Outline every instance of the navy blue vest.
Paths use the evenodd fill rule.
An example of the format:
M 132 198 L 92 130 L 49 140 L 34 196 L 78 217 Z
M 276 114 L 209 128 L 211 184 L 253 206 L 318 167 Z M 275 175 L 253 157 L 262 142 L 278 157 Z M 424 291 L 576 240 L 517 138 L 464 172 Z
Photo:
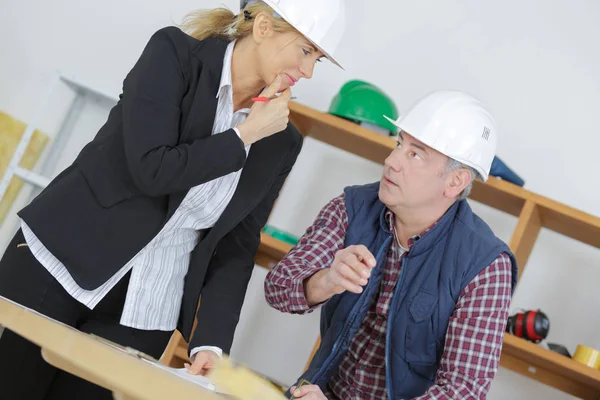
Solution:
M 466 201 L 462 200 L 454 203 L 436 225 L 420 239 L 416 241 L 403 261 L 400 275 L 389 312 L 386 342 L 386 383 L 389 399 L 408 399 L 422 395 L 433 384 L 443 351 L 447 327 L 461 292 L 472 279 L 504 252 L 510 256 L 512 263 L 512 289 L 516 286 L 517 272 L 517 262 L 507 245 L 495 236 L 487 224 L 474 214 Z M 345 245 L 363 244 L 376 256 L 377 264 L 362 294 L 344 293 L 333 297 L 322 307 L 321 322 L 321 344 L 303 378 L 324 388 L 336 370 L 377 294 L 383 271 L 386 266 L 386 254 L 393 238 L 385 219 L 386 207 L 378 198 L 379 182 L 372 184 L 346 188 L 345 193 L 349 226 L 346 234 Z

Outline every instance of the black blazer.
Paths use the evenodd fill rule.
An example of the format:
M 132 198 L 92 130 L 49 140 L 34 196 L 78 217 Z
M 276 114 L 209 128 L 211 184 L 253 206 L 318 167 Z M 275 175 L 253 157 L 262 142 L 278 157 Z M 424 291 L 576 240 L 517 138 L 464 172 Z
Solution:
M 243 144 L 233 129 L 213 136 L 212 132 L 224 55 L 229 41 L 222 39 L 195 40 L 173 26 L 159 30 L 153 35 L 136 64 L 125 79 L 118 104 L 111 110 L 107 121 L 92 142 L 85 146 L 72 165 L 55 178 L 50 185 L 19 214 L 54 256 L 63 262 L 75 281 L 84 289 L 95 289 L 109 279 L 157 234 L 178 207 L 190 188 L 240 169 L 244 168 L 235 194 L 219 220 L 194 249 L 186 279 L 178 328 L 189 341 L 200 295 L 202 300 L 198 314 L 198 328 L 189 347 L 212 345 L 229 352 L 260 239 L 260 231 L 265 224 L 280 190 L 301 149 L 302 135 L 291 124 L 283 131 L 253 144 L 247 158 Z

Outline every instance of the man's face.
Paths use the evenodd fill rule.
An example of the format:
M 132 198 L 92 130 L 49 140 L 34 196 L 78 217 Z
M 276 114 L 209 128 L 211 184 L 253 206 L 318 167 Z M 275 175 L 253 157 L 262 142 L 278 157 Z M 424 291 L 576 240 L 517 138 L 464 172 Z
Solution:
M 397 146 L 385 160 L 383 174 L 379 191 L 379 199 L 390 208 L 398 207 L 409 208 L 420 208 L 437 205 L 444 200 L 448 180 L 446 172 L 449 158 L 419 141 L 406 132 L 400 132 Z

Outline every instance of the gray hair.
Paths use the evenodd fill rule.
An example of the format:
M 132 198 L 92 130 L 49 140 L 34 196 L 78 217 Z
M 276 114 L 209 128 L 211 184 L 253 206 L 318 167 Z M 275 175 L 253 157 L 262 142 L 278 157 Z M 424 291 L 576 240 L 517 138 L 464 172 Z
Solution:
M 475 169 L 460 162 L 454 159 L 450 158 L 449 157 L 446 172 L 451 172 L 462 168 L 466 169 L 470 172 L 471 178 L 469 183 L 458 196 L 456 200 L 461 200 L 467 198 L 471 192 L 473 183 L 475 179 L 479 178 L 479 173 Z

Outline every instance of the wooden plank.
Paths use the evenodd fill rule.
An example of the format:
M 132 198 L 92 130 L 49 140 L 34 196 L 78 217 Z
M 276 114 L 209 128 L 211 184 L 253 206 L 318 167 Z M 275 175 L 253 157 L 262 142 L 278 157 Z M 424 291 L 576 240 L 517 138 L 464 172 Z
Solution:
M 0 297 L 0 324 L 42 348 L 43 356 L 49 361 L 77 375 L 101 384 L 108 389 L 136 399 L 153 400 L 172 399 L 217 400 L 222 397 L 161 369 L 157 366 L 145 361 L 115 345 L 111 345 L 106 341 L 81 332 L 3 298 Z
M 500 362 L 501 366 L 522 375 L 554 388 L 582 399 L 592 399 L 597 400 L 600 396 L 600 391 L 577 382 L 558 374 L 539 367 L 535 367 L 511 354 L 503 353 Z
M 516 227 L 511 239 L 509 246 L 515 255 L 519 268 L 518 277 L 521 277 L 538 236 L 542 226 L 539 208 L 533 200 L 527 200 L 522 210 Z
M 494 208 L 518 217 L 528 196 L 528 192 L 518 186 L 494 177 L 490 177 L 487 182 L 474 181 L 472 191 L 469 198 Z
M 600 398 L 600 371 L 580 363 L 572 359 L 546 349 L 540 346 L 509 334 L 505 334 L 501 365 L 561 390 L 583 398 Z M 503 362 L 502 358 L 507 358 Z
M 309 136 L 338 148 L 382 164 L 385 159 L 396 146 L 396 140 L 376 133 L 344 119 L 325 113 L 323 113 L 298 103 L 290 102 L 290 119 L 304 135 Z
M 540 208 L 543 226 L 547 228 L 600 249 L 600 218 L 555 201 L 532 193 L 530 197 L 537 203 Z
M 49 364 L 59 369 L 102 387 L 110 387 L 110 384 L 95 374 L 89 372 L 81 369 L 74 363 L 63 357 L 59 354 L 52 351 L 47 348 L 42 348 L 41 351 L 42 358 Z

